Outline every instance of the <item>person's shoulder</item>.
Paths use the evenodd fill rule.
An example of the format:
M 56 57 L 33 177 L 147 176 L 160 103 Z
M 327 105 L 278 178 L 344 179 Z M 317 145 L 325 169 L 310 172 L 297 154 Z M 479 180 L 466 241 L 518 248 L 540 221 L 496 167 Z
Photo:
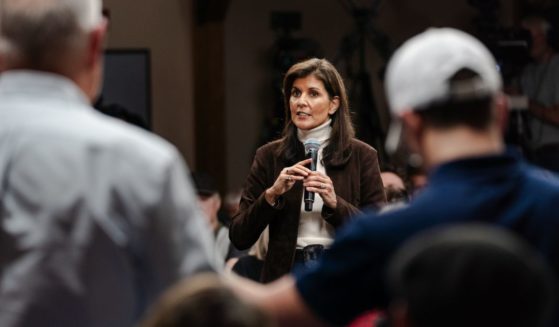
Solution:
M 97 155 L 109 154 L 116 160 L 124 159 L 151 162 L 166 161 L 177 156 L 177 149 L 168 142 L 155 134 L 116 118 L 111 117 L 99 112 L 85 102 L 77 101 L 61 101 L 54 97 L 54 100 L 36 101 L 31 101 L 24 106 L 16 106 L 22 113 L 5 124 L 13 136 L 20 139 L 27 147 L 45 146 L 55 151 L 59 149 L 66 151 L 72 151 L 76 154 Z M 43 111 L 45 117 L 35 118 L 32 114 Z M 93 151 L 82 151 L 89 149 Z
M 559 177 L 556 173 L 534 166 L 530 165 L 526 165 L 523 170 L 527 181 L 527 189 L 536 189 L 545 194 L 556 196 L 559 196 Z
M 351 154 L 352 160 L 357 160 L 357 162 L 368 162 L 377 160 L 378 158 L 377 150 L 370 145 L 360 140 L 353 138 L 350 144 L 351 150 Z
M 115 160 L 135 161 L 139 164 L 148 165 L 166 165 L 170 162 L 176 160 L 180 156 L 177 148 L 161 137 L 153 133 L 113 117 L 107 116 L 94 110 L 86 110 L 81 113 L 81 117 L 76 119 L 76 123 L 73 128 L 78 129 L 87 127 L 91 131 L 74 131 L 78 136 L 80 144 L 76 146 L 94 146 L 98 151 L 105 152 L 109 152 L 114 155 Z
M 519 203 L 525 208 L 530 208 L 530 217 L 529 222 L 534 230 L 539 230 L 539 232 L 545 234 L 549 233 L 553 234 L 553 238 L 557 238 L 557 234 L 559 231 L 559 217 L 553 213 L 559 202 L 559 177 L 554 173 L 537 167 L 529 166 L 524 171 L 524 181 L 519 189 Z
M 521 171 L 521 179 L 516 188 L 519 200 L 524 206 L 530 206 L 532 213 L 532 218 L 536 221 L 541 219 L 558 221 L 554 215 L 550 215 L 550 210 L 554 210 L 559 202 L 559 177 L 554 173 L 525 163 Z
M 277 140 L 276 140 L 268 142 L 263 145 L 262 145 L 256 150 L 256 154 L 259 155 L 267 155 L 276 153 L 276 152 L 280 146 L 282 141 L 281 139 Z
M 387 211 L 381 211 L 374 209 L 367 209 L 361 214 L 355 217 L 352 222 L 348 227 L 349 233 L 369 235 L 373 230 L 385 232 L 386 230 L 397 229 L 402 226 L 407 226 L 412 219 L 417 216 L 419 210 L 419 206 L 411 206 L 403 206 Z
M 376 149 L 370 145 L 358 139 L 354 138 L 352 138 L 350 144 L 351 146 L 353 151 L 362 152 L 378 153 Z
M 382 249 L 386 250 L 410 236 L 420 231 L 434 226 L 443 222 L 440 215 L 431 205 L 430 209 L 420 205 L 415 205 L 398 208 L 384 213 L 372 210 L 355 217 L 352 221 L 339 230 L 336 237 L 338 244 L 342 243 L 348 246 L 359 244 L 364 247 L 378 250 Z

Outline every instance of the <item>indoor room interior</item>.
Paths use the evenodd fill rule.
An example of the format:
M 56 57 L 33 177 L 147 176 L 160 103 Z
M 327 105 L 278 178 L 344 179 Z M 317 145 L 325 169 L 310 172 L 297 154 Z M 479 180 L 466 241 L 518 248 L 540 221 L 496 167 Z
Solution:
M 110 20 L 107 51 L 139 52 L 149 57 L 149 66 L 139 65 L 143 78 L 148 78 L 144 105 L 151 130 L 177 146 L 191 169 L 206 171 L 215 176 L 222 192 L 241 188 L 257 147 L 280 136 L 284 113 L 280 96 L 281 77 L 287 66 L 307 56 L 319 56 L 332 61 L 348 81 L 350 100 L 359 137 L 379 150 L 381 160 L 390 161 L 383 151 L 389 117 L 386 107 L 382 82 L 383 69 L 391 53 L 405 40 L 429 27 L 455 27 L 476 35 L 490 43 L 513 37 L 507 31 L 516 27 L 524 11 L 540 7 L 552 12 L 556 6 L 553 1 L 517 0 L 463 0 L 451 1 L 437 0 L 415 1 L 401 0 L 381 1 L 307 0 L 303 1 L 287 0 L 276 1 L 180 0 L 152 1 L 106 0 L 103 5 Z

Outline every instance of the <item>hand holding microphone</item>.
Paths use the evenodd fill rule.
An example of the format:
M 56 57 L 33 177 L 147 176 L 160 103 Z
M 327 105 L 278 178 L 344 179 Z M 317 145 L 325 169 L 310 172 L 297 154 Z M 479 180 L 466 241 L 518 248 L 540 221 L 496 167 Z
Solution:
M 316 171 L 317 166 L 318 154 L 320 143 L 314 139 L 309 139 L 304 144 L 306 157 L 311 160 L 310 167 L 311 172 L 305 179 L 303 184 L 305 188 L 304 193 L 305 211 L 312 211 L 314 201 L 315 193 L 318 193 L 322 198 L 325 205 L 331 208 L 336 208 L 337 204 L 337 199 L 331 179 L 326 175 L 320 172 Z
M 302 181 L 310 174 L 311 170 L 305 166 L 311 163 L 311 159 L 306 159 L 299 162 L 292 166 L 284 168 L 282 170 L 272 186 L 265 191 L 265 195 L 266 199 L 269 204 L 274 205 L 279 197 L 288 191 L 292 188 L 296 181 Z
M 265 191 L 265 196 L 267 201 L 270 205 L 274 205 L 280 196 L 290 190 L 297 181 L 304 181 L 304 198 L 306 211 L 311 211 L 313 206 L 315 193 L 320 195 L 327 206 L 333 208 L 337 207 L 337 201 L 332 182 L 328 176 L 320 172 L 316 171 L 320 143 L 313 139 L 309 139 L 305 144 L 305 152 L 307 159 L 301 161 L 292 166 L 284 168 L 282 170 L 272 186 Z M 305 166 L 309 165 L 310 169 Z

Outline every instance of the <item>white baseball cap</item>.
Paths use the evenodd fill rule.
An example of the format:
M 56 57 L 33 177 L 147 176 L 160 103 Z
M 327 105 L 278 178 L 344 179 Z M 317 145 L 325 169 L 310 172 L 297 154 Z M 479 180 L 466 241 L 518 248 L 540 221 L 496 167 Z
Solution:
M 464 32 L 451 28 L 432 28 L 408 40 L 394 53 L 387 67 L 385 86 L 389 107 L 392 115 L 397 116 L 405 112 L 421 110 L 431 104 L 452 99 L 474 99 L 488 96 L 498 93 L 502 87 L 502 80 L 495 59 L 489 51 L 479 40 Z M 391 126 L 387 141 L 386 147 L 389 152 L 393 152 L 398 145 L 401 131 L 401 126 L 397 122 Z M 460 84 L 454 83 L 450 86 L 449 79 L 461 69 L 467 69 L 477 73 L 479 77 Z

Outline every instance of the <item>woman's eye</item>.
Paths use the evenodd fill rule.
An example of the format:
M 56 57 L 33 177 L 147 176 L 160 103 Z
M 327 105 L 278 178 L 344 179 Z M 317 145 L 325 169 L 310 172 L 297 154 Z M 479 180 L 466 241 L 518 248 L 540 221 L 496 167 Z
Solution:
M 316 97 L 320 94 L 317 92 L 312 91 L 311 93 L 310 91 L 310 96 L 312 97 Z
M 293 91 L 292 89 L 291 95 L 297 97 L 301 95 L 301 92 L 298 90 L 294 89 Z

